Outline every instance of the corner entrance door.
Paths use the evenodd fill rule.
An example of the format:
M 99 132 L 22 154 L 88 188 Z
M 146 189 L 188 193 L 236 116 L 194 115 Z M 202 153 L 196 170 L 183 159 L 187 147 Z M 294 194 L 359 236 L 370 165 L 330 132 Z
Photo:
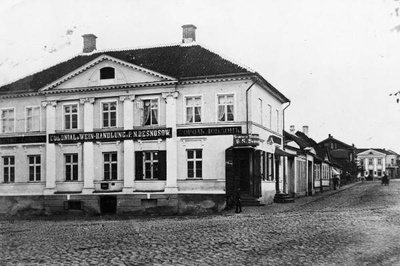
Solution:
M 116 213 L 117 205 L 117 200 L 116 196 L 103 196 L 101 197 L 100 198 L 100 208 L 101 214 L 114 214 Z

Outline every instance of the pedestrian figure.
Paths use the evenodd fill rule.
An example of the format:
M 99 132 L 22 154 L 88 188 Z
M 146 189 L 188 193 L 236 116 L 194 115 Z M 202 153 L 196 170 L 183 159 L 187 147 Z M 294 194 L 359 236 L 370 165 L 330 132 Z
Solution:
M 389 179 L 387 175 L 386 176 L 386 172 L 384 172 L 382 179 L 382 185 L 389 185 Z
M 361 176 L 361 180 L 363 184 L 366 179 L 365 176 Z
M 236 211 L 234 212 L 238 213 L 242 212 L 242 204 L 240 194 L 240 188 L 238 188 L 235 194 L 235 197 Z
M 335 190 L 337 190 L 339 188 L 340 184 L 340 180 L 338 175 L 335 175 L 333 178 L 334 191 Z

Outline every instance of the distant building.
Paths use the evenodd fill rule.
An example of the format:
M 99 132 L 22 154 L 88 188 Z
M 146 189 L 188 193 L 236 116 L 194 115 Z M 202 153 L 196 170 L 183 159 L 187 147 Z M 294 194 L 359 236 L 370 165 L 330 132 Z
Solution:
M 282 158 L 283 104 L 290 102 L 285 96 L 256 72 L 232 62 L 197 44 L 194 25 L 184 25 L 182 43 L 145 48 L 101 51 L 96 50 L 96 35 L 90 34 L 84 35 L 83 53 L 63 62 L 0 88 L 1 113 L 0 138 L 0 185 L 1 213 L 29 210 L 53 213 L 75 210 L 90 213 L 183 213 L 221 210 L 226 204 L 226 199 L 240 187 L 242 195 L 264 203 L 271 202 L 277 190 L 282 188 Z
M 374 178 L 378 178 L 382 177 L 383 173 L 385 172 L 392 178 L 399 178 L 399 166 L 398 162 L 399 158 L 399 155 L 393 151 L 379 148 L 363 148 L 358 150 L 357 156 L 361 164 L 364 169 L 364 175 Z

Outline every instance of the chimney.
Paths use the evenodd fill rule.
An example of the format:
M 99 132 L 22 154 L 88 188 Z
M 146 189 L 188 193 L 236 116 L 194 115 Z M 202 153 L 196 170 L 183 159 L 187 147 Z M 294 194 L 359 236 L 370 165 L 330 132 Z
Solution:
M 96 39 L 97 37 L 93 34 L 85 34 L 81 37 L 83 37 L 83 53 L 89 53 L 95 50 L 96 50 Z
M 303 126 L 303 132 L 307 137 L 309 132 L 309 127 L 307 126 Z
M 182 25 L 183 31 L 183 36 L 182 43 L 188 43 L 195 42 L 196 40 L 195 32 L 197 28 L 197 27 L 192 24 Z
M 296 126 L 292 125 L 290 127 L 290 132 L 291 134 L 295 134 L 295 127 Z

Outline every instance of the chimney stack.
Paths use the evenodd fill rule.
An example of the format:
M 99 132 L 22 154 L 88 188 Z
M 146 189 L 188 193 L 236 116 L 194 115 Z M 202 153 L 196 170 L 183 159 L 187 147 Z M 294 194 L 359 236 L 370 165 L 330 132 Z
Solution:
M 309 127 L 307 126 L 303 126 L 303 132 L 307 137 L 309 132 Z
M 290 132 L 291 134 L 295 134 L 295 127 L 296 126 L 292 125 L 290 127 Z
M 182 43 L 191 43 L 196 41 L 196 37 L 195 32 L 197 28 L 195 25 L 192 24 L 182 25 L 183 31 L 183 36 Z
M 83 36 L 82 34 L 83 40 L 83 53 L 89 53 L 95 50 L 96 50 L 96 39 L 97 37 L 93 34 L 84 34 Z

